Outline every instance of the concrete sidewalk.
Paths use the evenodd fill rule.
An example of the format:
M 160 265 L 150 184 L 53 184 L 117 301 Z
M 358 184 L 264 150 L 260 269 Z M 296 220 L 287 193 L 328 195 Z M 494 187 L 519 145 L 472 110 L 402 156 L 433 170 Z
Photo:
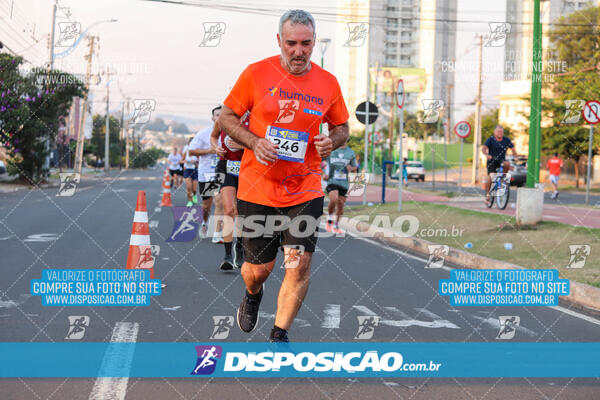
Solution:
M 449 206 L 472 210 L 512 216 L 516 216 L 516 191 L 511 189 L 511 196 L 509 204 L 505 210 L 500 210 L 494 206 L 493 208 L 487 208 L 484 202 L 484 197 L 471 194 L 465 194 L 464 196 L 449 198 L 445 196 L 412 192 L 408 189 L 402 189 L 403 201 L 408 201 L 427 202 L 439 204 L 444 204 Z M 577 207 L 561 205 L 559 200 L 556 204 L 544 204 L 543 215 L 543 220 L 548 221 L 553 221 L 575 226 L 581 226 L 591 228 L 600 228 L 600 209 L 595 207 Z M 377 204 L 381 202 L 381 187 L 373 186 L 367 187 L 367 201 Z M 388 186 L 385 193 L 385 198 L 386 202 L 397 202 L 398 198 L 398 191 L 397 187 L 392 188 Z M 355 204 L 360 203 L 363 197 L 349 197 L 347 202 Z

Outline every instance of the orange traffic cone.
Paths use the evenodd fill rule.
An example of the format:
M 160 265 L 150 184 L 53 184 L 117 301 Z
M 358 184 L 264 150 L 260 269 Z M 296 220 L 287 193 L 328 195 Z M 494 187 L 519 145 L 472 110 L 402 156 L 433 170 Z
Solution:
M 173 206 L 171 198 L 171 191 L 169 181 L 168 179 L 164 179 L 162 185 L 162 192 L 163 192 L 160 206 L 172 207 Z
M 150 269 L 151 275 L 151 279 L 154 279 L 154 259 L 152 255 L 151 249 L 146 201 L 146 195 L 144 191 L 139 191 L 137 197 L 136 208 L 133 221 L 130 243 L 127 261 L 126 269 Z

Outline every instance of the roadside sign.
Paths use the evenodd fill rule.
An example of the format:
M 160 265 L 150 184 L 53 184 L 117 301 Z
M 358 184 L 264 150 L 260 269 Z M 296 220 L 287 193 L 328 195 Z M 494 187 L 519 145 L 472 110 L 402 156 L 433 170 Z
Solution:
M 355 114 L 357 118 L 361 123 L 366 125 L 369 124 L 373 124 L 377 120 L 378 114 L 378 110 L 377 106 L 373 103 L 369 101 L 370 102 L 363 102 L 358 105 L 356 109 Z M 369 104 L 368 117 L 368 122 L 367 119 L 367 110 L 366 112 L 367 103 Z
M 596 100 L 589 100 L 584 106 L 582 112 L 583 118 L 590 124 L 594 125 L 600 122 L 600 102 Z
M 468 137 L 469 136 L 471 132 L 471 128 L 470 124 L 466 121 L 460 121 L 455 125 L 454 130 L 455 134 L 460 138 L 464 139 Z
M 399 109 L 402 109 L 405 101 L 404 81 L 401 79 L 399 79 L 398 82 L 396 94 L 397 98 L 397 104 Z

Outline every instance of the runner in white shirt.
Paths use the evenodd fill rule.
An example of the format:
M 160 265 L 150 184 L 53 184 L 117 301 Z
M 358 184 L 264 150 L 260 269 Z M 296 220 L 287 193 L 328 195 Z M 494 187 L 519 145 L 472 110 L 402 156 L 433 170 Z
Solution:
M 182 184 L 183 171 L 182 167 L 180 163 L 182 159 L 182 155 L 178 153 L 177 147 L 173 147 L 173 152 L 168 156 L 169 170 L 171 177 L 171 187 L 176 189 Z
M 190 138 L 187 145 L 182 150 L 184 166 L 184 177 L 186 186 L 187 200 L 188 200 L 186 206 L 191 207 L 198 203 L 197 190 L 198 192 L 198 171 L 197 169 L 198 157 L 189 154 L 189 144 L 193 138 Z
M 215 173 L 215 169 L 218 159 L 215 151 L 212 147 L 210 141 L 210 136 L 214 126 L 212 123 L 210 126 L 198 132 L 188 146 L 188 153 L 193 156 L 198 156 L 198 165 L 197 169 L 198 175 L 198 191 L 202 196 L 203 218 L 201 229 L 201 236 L 206 238 L 208 221 L 212 204 L 212 197 L 218 195 L 222 179 Z M 213 111 L 212 119 L 213 123 L 217 120 L 220 114 L 220 109 Z

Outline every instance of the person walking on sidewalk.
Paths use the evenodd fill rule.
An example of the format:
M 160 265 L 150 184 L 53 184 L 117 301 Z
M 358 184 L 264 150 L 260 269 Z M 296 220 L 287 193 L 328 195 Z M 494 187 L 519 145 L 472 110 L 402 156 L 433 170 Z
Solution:
M 556 151 L 553 156 L 547 162 L 547 167 L 549 171 L 549 175 L 550 181 L 553 187 L 553 193 L 550 198 L 554 200 L 557 199 L 559 194 L 558 189 L 558 183 L 560 175 L 561 169 L 563 166 L 563 161 L 558 157 L 558 153 Z
M 332 152 L 327 161 L 327 165 L 325 179 L 327 179 L 327 184 L 326 191 L 329 197 L 328 214 L 326 225 L 326 229 L 329 233 L 333 230 L 337 235 L 343 233 L 339 228 L 339 221 L 343 213 L 347 193 L 349 185 L 348 173 L 357 171 L 357 167 L 356 156 L 354 151 L 345 144 Z M 334 217 L 336 223 L 332 226 Z
M 308 289 L 312 256 L 316 247 L 318 221 L 323 212 L 324 195 L 321 185 L 321 161 L 346 142 L 349 136 L 348 113 L 337 78 L 310 60 L 315 43 L 315 21 L 311 14 L 303 10 L 288 10 L 280 18 L 277 39 L 281 53 L 249 65 L 242 73 L 225 101 L 219 124 L 234 141 L 245 147 L 241 163 L 238 186 L 238 211 L 241 216 L 263 217 L 257 221 L 255 217 L 251 227 L 243 226 L 244 263 L 241 272 L 245 285 L 245 292 L 237 313 L 237 325 L 245 332 L 251 332 L 257 325 L 260 303 L 263 296 L 263 285 L 273 270 L 278 250 L 282 246 L 284 250 L 285 275 L 279 291 L 274 325 L 269 338 L 272 342 L 287 342 L 289 330 L 304 300 Z M 266 223 L 283 216 L 301 221 L 299 229 L 289 229 L 290 225 L 282 226 L 279 231 L 266 231 Z M 251 114 L 248 129 L 239 120 L 248 110 Z M 319 125 L 327 122 L 329 135 L 319 134 Z M 258 230 L 260 235 L 248 235 L 244 233 Z

